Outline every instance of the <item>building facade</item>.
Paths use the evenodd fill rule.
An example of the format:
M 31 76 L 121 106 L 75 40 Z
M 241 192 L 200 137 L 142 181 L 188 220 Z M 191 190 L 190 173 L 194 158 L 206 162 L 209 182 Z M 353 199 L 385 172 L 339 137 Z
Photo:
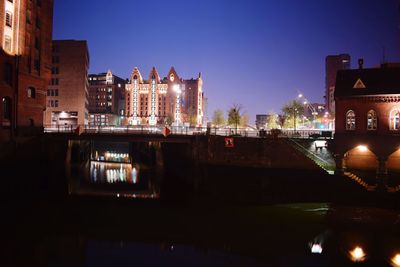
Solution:
M 197 79 L 184 80 L 180 78 L 173 67 L 169 70 L 167 77 L 161 79 L 156 69 L 153 67 L 146 81 L 136 66 L 131 75 L 130 81 L 126 86 L 126 115 L 128 119 L 128 124 L 133 125 L 150 125 L 165 124 L 180 125 L 185 124 L 193 126 L 201 126 L 203 122 L 204 99 L 203 90 L 203 83 L 201 73 Z
M 109 70 L 109 72 L 97 74 L 89 74 L 89 125 L 94 126 L 100 126 L 121 125 L 125 116 L 125 90 L 126 80 L 123 79 L 115 75 Z
M 339 170 L 348 171 L 369 171 L 378 178 L 378 183 L 384 182 L 389 173 L 400 174 L 400 68 L 384 66 L 372 69 L 363 69 L 361 60 L 359 69 L 338 71 L 335 94 L 336 106 L 335 143 L 336 162 Z
M 45 121 L 46 126 L 71 126 L 84 125 L 88 124 L 88 105 L 88 79 L 89 57 L 88 47 L 86 41 L 67 40 L 55 40 L 53 43 L 52 51 L 51 79 L 47 87 L 47 107 L 44 113 Z
M 53 13 L 53 0 L 42 1 L 20 0 L 2 0 L 0 6 L 0 18 L 2 21 L 0 29 L 0 38 L 1 42 L 0 57 L 0 72 L 1 76 L 0 89 L 0 96 L 2 108 L 0 110 L 0 140 L 11 138 L 14 134 L 26 135 L 33 134 L 37 128 L 40 132 L 43 125 L 43 111 L 46 106 L 46 87 L 50 78 L 51 52 L 52 25 Z
M 337 55 L 330 55 L 326 57 L 325 62 L 326 73 L 325 82 L 325 103 L 326 111 L 332 114 L 336 113 L 335 112 L 335 102 L 334 95 L 336 79 L 337 72 L 340 70 L 350 69 L 351 65 L 351 60 L 350 55 L 346 54 L 341 54 Z

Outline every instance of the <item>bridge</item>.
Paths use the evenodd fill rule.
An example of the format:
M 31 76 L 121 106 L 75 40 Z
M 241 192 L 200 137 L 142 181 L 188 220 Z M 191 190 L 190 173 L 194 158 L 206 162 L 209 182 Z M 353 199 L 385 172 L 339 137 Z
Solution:
M 88 135 L 116 135 L 136 135 L 140 136 L 147 135 L 151 136 L 168 135 L 186 136 L 201 135 L 229 136 L 261 138 L 269 137 L 290 138 L 310 138 L 315 139 L 321 137 L 325 139 L 333 139 L 333 131 L 329 130 L 311 129 L 307 129 L 295 130 L 291 129 L 285 130 L 274 129 L 270 130 L 259 130 L 249 127 L 245 128 L 241 127 L 198 127 L 176 126 L 164 126 L 160 125 L 156 126 L 135 126 L 131 125 L 125 126 L 100 126 L 80 125 L 76 126 L 68 125 L 58 125 L 54 126 L 44 126 L 44 133 L 54 133 L 75 134 L 79 135 L 83 134 Z

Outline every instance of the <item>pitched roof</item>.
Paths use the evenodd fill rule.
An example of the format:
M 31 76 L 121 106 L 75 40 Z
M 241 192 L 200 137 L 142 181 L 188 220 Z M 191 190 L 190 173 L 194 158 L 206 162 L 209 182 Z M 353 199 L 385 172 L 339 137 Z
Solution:
M 342 70 L 338 71 L 336 80 L 335 93 L 335 97 L 348 96 L 392 94 L 400 94 L 400 67 L 394 67 L 392 68 L 384 68 L 364 69 Z

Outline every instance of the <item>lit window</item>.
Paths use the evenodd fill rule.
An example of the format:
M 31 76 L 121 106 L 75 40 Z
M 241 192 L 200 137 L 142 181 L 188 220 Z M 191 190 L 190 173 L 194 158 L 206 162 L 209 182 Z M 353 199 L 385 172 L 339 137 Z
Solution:
M 10 12 L 6 12 L 6 26 L 12 27 L 12 14 Z
M 375 111 L 374 110 L 370 110 L 367 114 L 367 130 L 376 130 L 377 128 L 377 115 Z
M 36 98 L 36 92 L 35 88 L 32 87 L 28 87 L 27 92 L 28 99 L 29 98 Z
M 349 110 L 348 112 L 347 110 L 346 117 L 346 130 L 355 130 L 355 114 L 353 110 Z
M 395 109 L 391 111 L 390 116 L 390 129 L 393 130 L 400 130 L 400 111 L 399 109 Z
M 4 44 L 4 48 L 7 52 L 11 52 L 11 37 L 7 35 L 5 35 Z

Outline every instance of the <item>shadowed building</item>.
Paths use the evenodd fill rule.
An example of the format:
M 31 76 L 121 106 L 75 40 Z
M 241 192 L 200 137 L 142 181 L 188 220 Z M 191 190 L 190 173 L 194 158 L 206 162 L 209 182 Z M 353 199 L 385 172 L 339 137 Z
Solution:
M 180 78 L 172 66 L 167 77 L 161 79 L 156 69 L 153 67 L 149 75 L 147 80 L 143 78 L 137 67 L 135 67 L 131 75 L 130 83 L 126 85 L 126 114 L 129 125 L 145 125 L 168 124 L 174 123 L 176 125 L 186 123 L 195 126 L 199 126 L 203 124 L 204 97 L 202 87 L 203 84 L 201 75 L 196 79 L 185 80 Z
M 66 40 L 53 40 L 52 67 L 52 74 L 50 82 L 48 86 L 47 95 L 47 108 L 45 112 L 45 124 L 55 126 L 72 126 L 88 124 L 88 83 L 89 53 L 86 41 Z
M 28 135 L 40 132 L 43 125 L 43 111 L 46 106 L 46 89 L 50 76 L 52 26 L 53 10 L 53 0 L 42 1 L 20 0 L 4 0 L 0 6 L 0 17 L 2 21 L 0 29 L 1 48 L 0 53 L 0 99 L 1 103 L 0 114 L 0 140 L 8 140 L 13 134 Z
M 121 125 L 121 117 L 124 117 L 125 113 L 125 87 L 126 81 L 123 79 L 115 75 L 109 70 L 107 73 L 93 74 L 89 74 L 89 125 L 98 126 Z
M 350 69 L 351 65 L 350 59 L 351 61 L 350 55 L 346 54 L 341 54 L 337 55 L 330 55 L 326 57 L 325 64 L 326 69 L 325 92 L 325 103 L 326 111 L 332 114 L 335 112 L 335 102 L 334 95 L 336 79 L 337 72 L 340 70 Z
M 378 179 L 382 182 L 388 173 L 400 173 L 400 67 L 394 67 L 392 68 L 384 65 L 380 68 L 368 69 L 362 69 L 363 62 L 360 60 L 359 64 L 359 69 L 339 71 L 337 75 L 335 97 L 336 103 L 335 148 L 337 156 L 337 162 L 339 170 L 369 170 L 377 174 Z

